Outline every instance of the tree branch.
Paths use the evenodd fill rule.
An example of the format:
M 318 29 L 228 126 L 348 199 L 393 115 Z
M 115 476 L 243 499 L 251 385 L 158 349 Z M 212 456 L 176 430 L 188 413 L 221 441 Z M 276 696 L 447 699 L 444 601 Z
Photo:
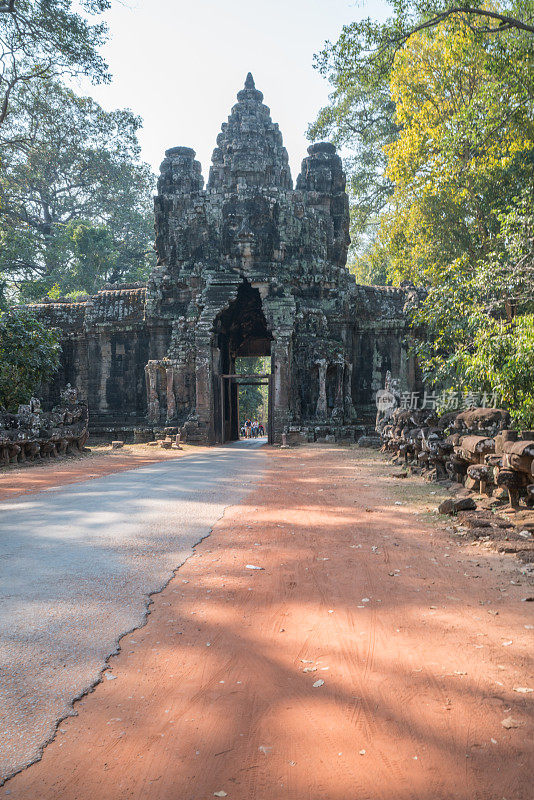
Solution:
M 35 78 L 45 77 L 49 72 L 52 64 L 50 61 L 48 65 L 40 70 L 27 75 L 18 76 L 15 65 L 13 68 L 13 77 L 7 84 L 2 101 L 0 103 L 0 126 L 4 123 L 8 113 L 10 96 L 17 83 L 22 82 L 22 83 L 27 82 Z
M 499 25 L 495 27 L 486 27 L 480 30 L 485 33 L 498 33 L 511 28 L 514 28 L 534 34 L 534 26 L 526 23 L 516 18 L 507 15 L 481 8 L 476 8 L 466 5 L 464 6 L 456 6 L 449 9 L 414 27 L 407 33 L 389 40 L 389 44 L 404 44 L 415 33 L 422 30 L 434 27 L 452 15 L 457 14 L 470 14 L 488 19 L 498 20 Z
M 0 13 L 10 13 L 14 14 L 15 12 L 15 0 L 9 0 L 8 2 L 2 5 L 0 5 Z

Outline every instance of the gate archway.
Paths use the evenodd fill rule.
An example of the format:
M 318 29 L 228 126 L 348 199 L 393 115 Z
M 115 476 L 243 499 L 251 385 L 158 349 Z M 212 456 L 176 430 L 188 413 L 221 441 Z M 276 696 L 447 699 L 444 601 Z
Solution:
M 236 298 L 223 311 L 218 314 L 214 322 L 215 344 L 218 356 L 213 375 L 213 386 L 214 432 L 216 441 L 222 443 L 239 439 L 239 384 L 249 382 L 268 384 L 268 441 L 272 442 L 272 369 L 267 373 L 251 375 L 237 375 L 236 370 L 236 359 L 240 357 L 270 357 L 273 336 L 267 325 L 259 291 L 247 281 L 243 281 L 238 290 Z

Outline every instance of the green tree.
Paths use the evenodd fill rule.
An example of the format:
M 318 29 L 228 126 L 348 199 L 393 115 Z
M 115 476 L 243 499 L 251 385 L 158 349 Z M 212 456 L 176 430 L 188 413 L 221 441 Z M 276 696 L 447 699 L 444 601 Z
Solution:
M 349 271 L 353 273 L 358 283 L 365 285 L 388 285 L 392 283 L 389 267 L 389 257 L 386 244 L 382 240 L 381 231 L 379 230 L 371 238 L 367 240 L 365 246 L 360 250 L 353 249 L 349 251 L 349 257 L 347 265 Z M 375 225 L 380 226 L 380 217 L 376 217 Z
M 107 38 L 106 26 L 102 23 L 91 24 L 90 16 L 100 14 L 110 7 L 110 0 L 82 0 L 76 3 L 70 0 L 9 0 L 0 10 L 4 12 L 0 16 L 0 145 L 11 137 L 3 129 L 17 103 L 13 102 L 21 88 L 41 83 L 43 79 L 81 75 L 88 76 L 96 83 L 109 80 L 107 65 L 97 51 Z
M 511 409 L 514 422 L 519 427 L 530 429 L 534 426 L 534 314 L 525 314 L 515 318 L 509 322 L 503 320 L 487 319 L 476 325 L 472 347 L 465 346 L 458 351 L 458 368 L 465 384 L 471 387 L 496 393 L 504 405 Z
M 510 30 L 514 33 L 520 51 L 527 45 L 534 28 L 534 0 L 509 0 L 496 7 L 490 7 L 484 2 L 463 3 L 452 0 L 388 0 L 393 14 L 383 23 L 368 18 L 344 26 L 336 43 L 327 42 L 315 60 L 315 66 L 332 86 L 329 104 L 322 110 L 307 132 L 311 139 L 327 138 L 342 148 L 348 175 L 348 184 L 351 203 L 351 231 L 354 270 L 359 280 L 373 280 L 373 272 L 369 265 L 377 257 L 370 255 L 377 235 L 376 217 L 388 209 L 395 184 L 387 170 L 387 146 L 397 141 L 403 126 L 396 115 L 396 102 L 390 88 L 391 73 L 395 56 L 418 31 L 425 30 L 430 34 L 447 19 L 452 26 L 469 28 L 477 39 L 492 43 L 506 36 L 508 53 L 513 57 L 510 51 Z M 383 281 L 383 271 L 379 270 L 377 277 Z M 532 86 L 532 77 L 526 81 Z
M 22 298 L 37 299 L 57 285 L 63 293 L 79 290 L 93 292 L 104 281 L 144 279 L 153 261 L 153 234 L 152 195 L 154 180 L 148 166 L 140 162 L 137 133 L 142 122 L 128 110 L 106 112 L 90 98 L 80 97 L 58 83 L 46 83 L 44 94 L 40 85 L 24 87 L 19 93 L 19 102 L 5 126 L 12 143 L 3 150 L 5 180 L 0 186 L 0 273 Z
M 451 268 L 429 288 L 426 299 L 415 312 L 414 322 L 426 335 L 418 340 L 415 347 L 427 381 L 442 385 L 496 393 L 510 410 L 516 425 L 531 429 L 534 425 L 534 280 L 534 214 L 531 201 L 534 184 L 531 180 L 501 217 L 501 235 L 507 246 L 486 261 L 480 261 L 470 275 L 459 269 L 455 274 Z
M 240 420 L 242 424 L 248 418 L 252 420 L 257 419 L 265 425 L 267 421 L 268 391 L 268 387 L 264 385 L 254 385 L 241 385 L 239 388 L 239 406 Z M 270 358 L 266 357 L 238 357 L 236 361 L 235 369 L 237 374 L 257 375 L 262 374 L 267 374 L 270 370 Z
M 473 25 L 448 18 L 436 28 L 413 34 L 395 57 L 391 75 L 391 89 L 401 130 L 397 139 L 386 148 L 389 176 L 396 187 L 389 208 L 382 216 L 381 238 L 387 243 L 389 269 L 397 280 L 408 279 L 428 287 L 427 297 L 415 313 L 414 323 L 426 336 L 415 346 L 427 378 L 430 382 L 498 393 L 519 425 L 533 425 L 534 346 L 531 315 L 534 310 L 534 286 L 532 282 L 532 198 L 534 190 L 534 38 L 505 32 L 497 40 L 479 36 Z
M 0 406 L 15 412 L 19 403 L 27 403 L 33 394 L 38 391 L 41 384 L 51 378 L 59 366 L 60 348 L 57 331 L 48 327 L 26 308 L 17 308 L 0 314 Z
M 532 115 L 534 99 L 534 47 L 519 48 L 511 35 L 491 42 L 478 36 L 465 24 L 448 20 L 430 33 L 415 33 L 395 57 L 391 78 L 391 88 L 400 130 L 397 140 L 386 147 L 389 175 L 395 188 L 389 210 L 383 219 L 390 245 L 391 269 L 398 278 L 429 282 L 442 281 L 447 268 L 471 273 L 477 263 L 505 246 L 501 233 L 501 216 L 532 175 L 534 144 L 534 119 Z
M 499 4 L 457 3 L 441 0 L 392 0 L 393 16 L 382 24 L 368 19 L 344 28 L 336 45 L 328 44 L 318 62 L 335 88 L 328 108 L 323 110 L 310 134 L 327 135 L 356 153 L 351 215 L 360 234 L 359 252 L 352 255 L 352 268 L 359 280 L 383 282 L 385 270 L 393 282 L 408 280 L 427 288 L 426 298 L 414 313 L 414 331 L 425 334 L 415 346 L 427 380 L 443 386 L 497 392 L 512 411 L 517 424 L 534 426 L 532 399 L 534 376 L 532 315 L 534 311 L 534 211 L 534 5 L 532 0 L 508 0 Z M 368 146 L 385 192 L 370 203 L 361 187 L 372 181 L 359 158 Z M 371 131 L 354 124 L 366 111 L 375 113 L 379 103 L 389 113 L 370 117 Z

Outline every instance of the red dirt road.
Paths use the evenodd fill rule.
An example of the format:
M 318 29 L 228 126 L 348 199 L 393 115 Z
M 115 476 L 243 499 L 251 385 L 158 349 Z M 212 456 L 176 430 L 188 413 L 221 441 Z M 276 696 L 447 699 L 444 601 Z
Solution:
M 146 627 L 122 637 L 120 654 L 111 658 L 109 676 L 75 706 L 77 716 L 64 721 L 40 760 L 0 788 L 0 798 L 22 800 L 208 800 L 214 796 L 240 800 L 532 800 L 534 777 L 534 693 L 514 691 L 534 687 L 531 661 L 534 603 L 522 601 L 534 594 L 516 561 L 464 544 L 426 511 L 438 503 L 435 487 L 418 481 L 395 481 L 387 477 L 390 470 L 374 453 L 310 445 L 296 450 L 272 452 L 269 472 L 243 505 L 232 507 L 153 603 Z

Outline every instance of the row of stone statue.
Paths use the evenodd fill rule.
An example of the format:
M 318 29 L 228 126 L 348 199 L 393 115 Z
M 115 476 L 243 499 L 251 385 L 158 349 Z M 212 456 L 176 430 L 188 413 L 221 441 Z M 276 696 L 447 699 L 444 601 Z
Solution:
M 534 507 L 534 431 L 519 432 L 510 429 L 510 415 L 506 410 L 490 408 L 473 408 L 459 413 L 455 412 L 438 417 L 433 410 L 398 408 L 378 423 L 377 428 L 382 440 L 382 450 L 394 453 L 407 464 L 415 464 L 432 480 L 452 480 L 462 483 L 467 488 L 503 500 L 507 498 L 512 508 L 518 508 L 523 501 L 528 508 Z
M 88 437 L 88 411 L 86 403 L 80 401 L 76 390 L 67 385 L 60 397 L 60 402 L 49 411 L 43 411 L 39 400 L 32 398 L 29 404 L 19 405 L 17 413 L 9 413 L 0 408 L 0 466 L 5 466 L 11 463 L 22 463 L 40 458 L 55 457 L 83 450 Z

